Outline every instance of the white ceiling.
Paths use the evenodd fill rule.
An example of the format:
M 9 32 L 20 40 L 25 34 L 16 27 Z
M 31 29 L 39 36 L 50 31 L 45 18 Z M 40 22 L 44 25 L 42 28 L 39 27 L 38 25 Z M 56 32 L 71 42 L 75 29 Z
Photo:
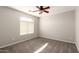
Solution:
M 49 13 L 38 14 L 40 13 L 38 12 L 30 12 L 30 9 L 32 11 L 39 10 L 34 6 L 8 6 L 10 7 L 18 10 L 32 15 L 39 17 L 47 15 L 52 15 L 64 12 L 71 11 L 69 10 L 73 10 L 77 7 L 73 6 L 50 6 Z

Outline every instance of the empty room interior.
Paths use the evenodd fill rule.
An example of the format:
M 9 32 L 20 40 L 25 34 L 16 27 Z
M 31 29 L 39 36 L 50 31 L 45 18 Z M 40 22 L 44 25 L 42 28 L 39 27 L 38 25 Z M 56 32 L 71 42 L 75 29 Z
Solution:
M 0 53 L 78 53 L 79 51 L 79 7 L 77 6 L 0 6 Z

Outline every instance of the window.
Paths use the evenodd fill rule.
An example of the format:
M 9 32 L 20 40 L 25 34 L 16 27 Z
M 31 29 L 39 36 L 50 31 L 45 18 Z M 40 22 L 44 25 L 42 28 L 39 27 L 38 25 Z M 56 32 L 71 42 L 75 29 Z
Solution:
M 34 20 L 31 18 L 24 17 L 20 17 L 20 35 L 26 35 L 24 34 L 34 33 Z

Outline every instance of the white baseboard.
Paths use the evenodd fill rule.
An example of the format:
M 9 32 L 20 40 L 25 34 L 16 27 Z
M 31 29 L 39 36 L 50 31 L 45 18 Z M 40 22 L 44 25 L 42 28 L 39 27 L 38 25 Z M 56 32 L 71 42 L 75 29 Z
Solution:
M 60 40 L 56 38 L 50 38 L 41 36 L 42 38 L 46 38 L 50 39 L 55 40 L 66 42 L 75 44 L 75 42 L 74 42 L 63 40 L 60 39 Z
M 12 45 L 14 45 L 18 43 L 21 43 L 21 42 L 27 41 L 26 39 L 25 40 L 24 39 L 19 41 L 17 41 L 12 43 L 10 43 L 6 45 L 0 46 L 0 48 L 4 48 L 4 47 L 7 47 Z M 34 39 L 34 38 L 31 38 L 31 39 Z M 28 40 L 30 40 L 29 38 Z M 36 38 L 36 37 L 35 37 Z

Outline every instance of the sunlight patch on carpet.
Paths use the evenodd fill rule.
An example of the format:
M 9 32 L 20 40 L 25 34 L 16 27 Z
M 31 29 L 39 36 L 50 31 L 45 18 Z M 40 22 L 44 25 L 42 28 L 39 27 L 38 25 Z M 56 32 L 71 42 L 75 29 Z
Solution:
M 34 53 L 38 53 L 41 52 L 44 48 L 45 50 L 45 48 L 48 44 L 49 43 L 45 43 L 42 47 L 35 51 Z

